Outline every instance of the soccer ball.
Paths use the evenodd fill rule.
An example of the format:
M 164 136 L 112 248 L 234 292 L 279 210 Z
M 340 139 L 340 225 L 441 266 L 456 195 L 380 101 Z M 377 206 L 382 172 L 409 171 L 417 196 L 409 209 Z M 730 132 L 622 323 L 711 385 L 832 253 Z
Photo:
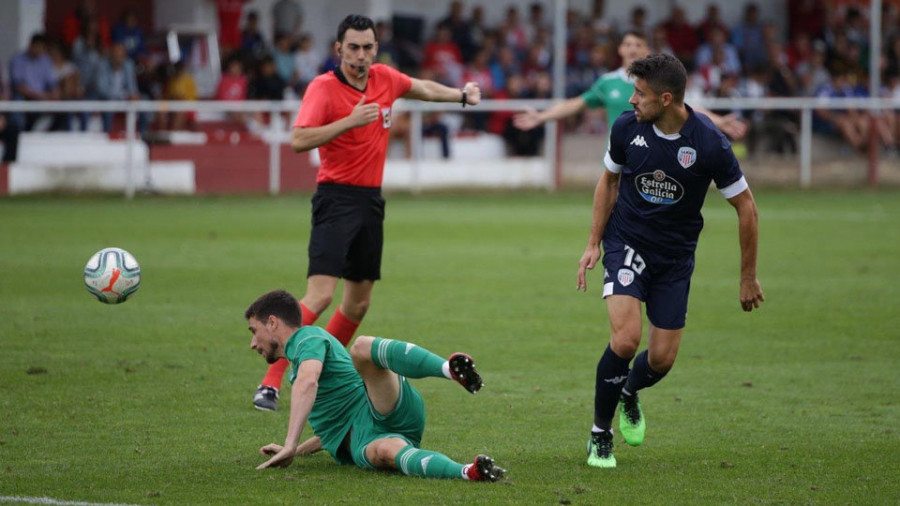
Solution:
M 111 247 L 100 250 L 89 259 L 84 270 L 84 281 L 88 291 L 105 304 L 117 304 L 125 301 L 140 287 L 140 267 L 135 258 L 128 252 L 119 248 Z

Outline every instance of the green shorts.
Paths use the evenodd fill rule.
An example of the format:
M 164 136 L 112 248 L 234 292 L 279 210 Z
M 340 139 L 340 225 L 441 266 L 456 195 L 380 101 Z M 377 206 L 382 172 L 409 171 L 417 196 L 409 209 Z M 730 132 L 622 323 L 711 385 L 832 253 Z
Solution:
M 412 446 L 419 447 L 425 428 L 425 406 L 420 394 L 403 376 L 398 376 L 400 381 L 399 397 L 396 405 L 392 411 L 386 415 L 379 414 L 374 408 L 367 396 L 368 410 L 361 410 L 353 420 L 350 437 L 350 450 L 354 463 L 359 467 L 369 469 L 375 469 L 365 456 L 366 447 L 374 440 L 386 438 L 398 438 L 406 440 Z

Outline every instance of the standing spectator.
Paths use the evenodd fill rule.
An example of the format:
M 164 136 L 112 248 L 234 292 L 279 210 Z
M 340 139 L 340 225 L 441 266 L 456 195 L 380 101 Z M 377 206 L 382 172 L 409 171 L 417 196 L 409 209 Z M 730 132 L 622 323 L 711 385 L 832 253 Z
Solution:
M 301 93 L 307 86 L 318 74 L 321 59 L 314 47 L 312 38 L 309 34 L 305 34 L 300 37 L 298 48 L 294 56 L 294 65 L 297 72 L 297 92 Z
M 129 9 L 124 12 L 120 21 L 113 29 L 112 36 L 113 43 L 122 43 L 127 51 L 127 56 L 132 60 L 136 62 L 141 55 L 145 52 L 146 48 L 142 29 L 138 25 L 138 18 L 136 13 L 133 9 Z
M 297 0 L 279 0 L 272 6 L 273 28 L 273 34 L 284 34 L 287 36 L 291 46 L 298 42 L 303 19 L 302 14 L 302 10 Z
M 244 52 L 246 57 L 255 60 L 261 56 L 265 50 L 265 42 L 259 28 L 258 14 L 254 11 L 248 13 L 245 26 L 241 34 L 241 51 Z
M 83 31 L 85 25 L 91 22 L 96 22 L 98 32 L 101 38 L 103 48 L 108 48 L 111 43 L 110 26 L 107 19 L 98 15 L 95 0 L 82 0 L 76 9 L 68 14 L 63 21 L 63 25 L 62 30 L 64 43 L 70 47 L 75 40 Z
M 97 86 L 99 99 L 120 101 L 127 100 L 138 100 L 140 96 L 136 79 L 135 64 L 128 56 L 127 47 L 123 42 L 113 43 L 111 48 L 109 58 L 102 62 L 99 69 Z M 104 131 L 108 133 L 111 129 L 113 116 L 113 112 L 103 112 L 102 117 Z M 143 132 L 146 123 L 145 114 L 141 113 L 139 117 L 139 131 Z
M 719 30 L 726 34 L 726 39 L 729 32 L 728 26 L 721 20 L 719 5 L 712 3 L 708 5 L 706 18 L 698 25 L 697 30 L 698 39 L 701 44 L 709 42 L 713 30 Z
M 56 100 L 60 96 L 56 73 L 53 63 L 47 54 L 47 38 L 42 34 L 34 34 L 31 39 L 27 49 L 13 57 L 10 63 L 10 79 L 13 99 L 33 101 Z M 31 130 L 34 126 L 35 121 L 40 117 L 40 113 L 27 113 L 23 115 L 14 115 L 17 126 L 25 130 Z
M 289 86 L 293 86 L 296 81 L 295 56 L 292 50 L 290 36 L 286 33 L 278 33 L 275 37 L 275 41 L 271 54 L 276 70 L 277 75 Z
M 462 81 L 462 57 L 460 49 L 452 39 L 452 34 L 449 27 L 445 25 L 439 25 L 436 29 L 434 38 L 426 44 L 424 51 L 423 67 L 435 73 L 438 81 L 449 86 L 456 86 Z
M 219 24 L 219 43 L 227 53 L 240 48 L 241 44 L 240 18 L 242 13 L 244 4 L 246 0 L 215 0 L 216 4 Z
M 763 27 L 759 20 L 759 6 L 753 2 L 746 4 L 744 16 L 742 21 L 732 32 L 732 42 L 737 49 L 743 65 L 748 68 L 766 64 L 767 59 L 766 52 L 761 50 L 764 46 L 764 42 Z
M 248 90 L 248 98 L 255 100 L 264 100 L 279 101 L 283 99 L 286 83 L 278 74 L 274 60 L 271 56 L 266 56 L 261 60 L 256 77 L 250 82 Z M 254 131 L 256 125 L 262 125 L 265 121 L 265 115 L 259 111 L 255 115 L 251 130 Z
M 672 7 L 670 17 L 661 24 L 665 28 L 669 44 L 673 50 L 677 58 L 689 69 L 693 68 L 693 64 L 694 56 L 698 46 L 697 31 L 693 28 L 688 21 L 683 7 L 676 4 Z

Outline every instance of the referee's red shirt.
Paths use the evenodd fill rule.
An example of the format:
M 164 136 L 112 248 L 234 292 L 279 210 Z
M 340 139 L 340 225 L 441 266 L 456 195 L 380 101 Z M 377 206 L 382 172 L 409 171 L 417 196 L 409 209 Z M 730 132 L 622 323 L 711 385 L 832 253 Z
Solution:
M 378 102 L 380 109 L 379 119 L 367 125 L 349 130 L 319 148 L 321 163 L 317 176 L 317 183 L 334 183 L 368 187 L 378 187 L 382 185 L 391 119 L 392 103 L 411 88 L 411 79 L 406 75 L 388 66 L 374 63 L 370 68 L 366 90 L 362 93 L 330 71 L 317 77 L 308 85 L 293 127 L 317 127 L 326 125 L 348 116 L 359 102 L 362 95 L 366 96 L 366 103 Z

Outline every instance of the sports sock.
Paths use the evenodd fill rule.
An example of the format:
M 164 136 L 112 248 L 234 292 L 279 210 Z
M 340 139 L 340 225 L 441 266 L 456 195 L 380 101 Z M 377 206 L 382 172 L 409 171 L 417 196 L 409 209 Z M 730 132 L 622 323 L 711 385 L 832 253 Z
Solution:
M 280 389 L 284 373 L 290 364 L 287 359 L 281 358 L 274 363 L 269 365 L 266 374 L 262 380 L 261 385 Z M 319 315 L 313 312 L 301 302 L 299 304 L 301 312 L 301 325 L 311 325 L 316 321 Z
M 335 337 L 345 346 L 349 343 L 358 327 L 361 323 L 357 322 L 353 322 L 344 315 L 339 307 L 335 311 L 326 327 L 326 331 Z
M 443 369 L 446 359 L 414 344 L 390 339 L 375 338 L 372 343 L 372 359 L 375 365 L 383 369 L 388 369 L 398 374 L 409 378 L 444 377 Z
M 301 325 L 305 326 L 307 325 L 311 325 L 318 319 L 319 315 L 313 312 L 304 304 L 300 301 L 299 306 L 301 310 Z
M 440 453 L 419 449 L 410 445 L 403 448 L 396 456 L 395 463 L 398 469 L 406 475 L 430 478 L 457 479 L 469 479 L 464 472 L 465 466 L 454 461 Z
M 598 363 L 595 388 L 594 425 L 602 430 L 610 430 L 619 396 L 628 374 L 628 364 L 630 359 L 621 358 L 608 346 Z
M 645 350 L 636 357 L 623 390 L 623 394 L 631 395 L 637 392 L 638 390 L 652 386 L 661 380 L 668 373 L 658 373 L 650 367 L 648 357 L 648 350 Z

